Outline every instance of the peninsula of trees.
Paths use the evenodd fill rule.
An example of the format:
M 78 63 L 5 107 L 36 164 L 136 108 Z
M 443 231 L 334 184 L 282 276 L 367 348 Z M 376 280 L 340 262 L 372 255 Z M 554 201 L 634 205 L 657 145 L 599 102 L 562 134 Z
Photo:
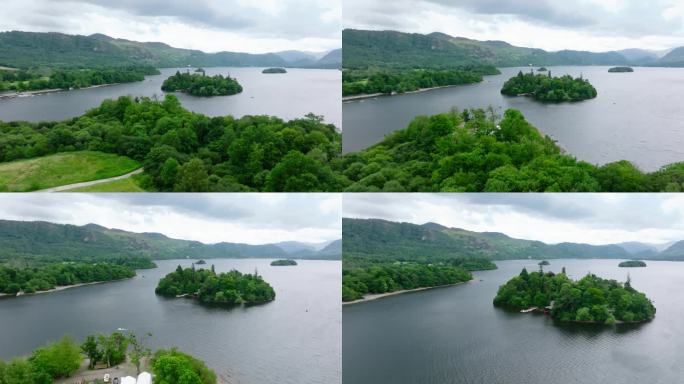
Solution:
M 546 260 L 543 260 L 537 264 L 541 266 L 546 266 L 550 265 L 550 262 Z
M 215 273 L 213 265 L 211 270 L 190 268 L 183 269 L 180 265 L 175 271 L 168 274 L 160 280 L 155 290 L 156 294 L 168 297 L 191 297 L 197 299 L 201 304 L 223 305 L 256 304 L 269 302 L 275 299 L 275 290 L 257 274 L 243 274 L 235 270 L 225 273 Z
M 634 72 L 633 68 L 629 67 L 613 67 L 609 69 L 608 72 L 613 73 L 617 73 Z
M 375 69 L 356 70 L 348 69 L 343 71 L 343 96 L 349 96 L 371 94 L 389 94 L 402 93 L 437 87 L 477 83 L 483 80 L 482 76 L 501 73 L 495 68 L 484 66 L 470 68 L 442 70 L 420 69 Z
M 322 117 L 311 114 L 303 118 L 287 121 L 268 116 L 222 117 L 210 117 L 185 110 L 174 95 L 167 95 L 163 101 L 122 97 L 116 100 L 108 100 L 80 117 L 61 122 L 29 123 L 25 122 L 7 123 L 0 122 L 0 161 L 9 161 L 87 149 L 126 156 L 141 162 L 145 169 L 140 185 L 146 190 L 197 192 L 204 191 L 340 191 L 345 180 L 331 170 L 331 165 L 341 152 L 341 135 L 333 124 L 324 124 Z
M 621 267 L 645 267 L 647 266 L 645 262 L 644 261 L 636 260 L 629 260 L 631 261 L 626 261 L 620 262 L 618 266 Z
M 461 192 L 562 192 L 632 192 L 681 191 L 684 185 L 684 163 L 670 164 L 653 173 L 644 173 L 627 160 L 596 166 L 567 155 L 551 138 L 543 135 L 525 119 L 520 110 L 508 109 L 501 118 L 492 110 L 475 109 L 459 111 L 455 109 L 449 113 L 415 118 L 406 129 L 395 131 L 379 143 L 360 152 L 350 153 L 335 162 L 336 168 L 348 181 L 345 192 L 434 192 L 438 191 Z
M 263 74 L 283 74 L 287 73 L 287 70 L 284 68 L 279 67 L 275 67 L 273 68 L 267 68 L 262 71 Z
M 56 288 L 81 284 L 119 280 L 135 276 L 135 271 L 130 267 L 122 265 L 107 263 L 98 263 L 92 264 L 68 262 L 61 262 L 44 265 L 39 267 L 23 268 L 18 268 L 0 265 L 0 293 L 11 295 L 26 294 L 51 290 Z
M 493 301 L 494 305 L 517 310 L 529 309 L 533 307 L 540 310 L 546 308 L 550 311 L 550 315 L 554 318 L 564 322 L 580 322 L 614 324 L 618 322 L 641 322 L 650 320 L 655 316 L 656 310 L 652 303 L 644 294 L 637 291 L 632 287 L 629 279 L 623 284 L 613 280 L 603 279 L 592 274 L 587 275 L 578 281 L 574 281 L 568 278 L 565 273 L 556 274 L 542 271 L 529 273 L 523 268 L 522 272 L 500 287 Z
M 271 262 L 270 265 L 273 266 L 294 266 L 298 265 L 296 261 L 291 259 L 283 259 L 281 260 L 276 260 Z
M 183 92 L 191 95 L 208 97 L 213 96 L 219 96 L 232 95 L 241 93 L 243 89 L 236 79 L 234 79 L 229 76 L 225 77 L 221 75 L 209 76 L 205 76 L 203 72 L 199 74 L 182 73 L 177 70 L 176 74 L 166 79 L 163 83 L 161 89 L 166 92 Z
M 31 69 L 9 70 L 0 70 L 0 91 L 14 91 L 18 92 L 54 89 L 64 90 L 84 88 L 94 86 L 133 82 L 144 80 L 145 76 L 159 74 L 156 68 L 148 66 L 130 66 L 132 67 L 89 69 Z
M 355 268 L 343 270 L 343 281 L 342 298 L 344 302 L 362 299 L 365 294 L 377 294 L 455 284 L 472 280 L 472 274 L 464 268 L 447 265 L 434 265 L 411 263 L 397 263 L 373 265 L 365 268 Z
M 590 84 L 588 80 L 581 78 L 574 78 L 568 75 L 560 77 L 552 77 L 550 72 L 546 75 L 530 73 L 525 74 L 521 71 L 515 76 L 504 83 L 501 93 L 510 96 L 531 96 L 536 100 L 546 102 L 554 102 L 581 101 L 597 97 L 597 90 Z
M 161 349 L 154 352 L 144 344 L 144 339 L 133 333 L 114 332 L 110 335 L 89 335 L 80 346 L 70 337 L 64 337 L 58 341 L 37 349 L 27 358 L 22 357 L 16 358 L 9 362 L 0 361 L 0 384 L 46 384 L 65 379 L 68 383 L 76 379 L 81 382 L 81 376 L 92 376 L 97 367 L 102 368 L 115 367 L 129 360 L 140 373 L 144 359 L 151 358 L 149 366 L 155 377 L 155 383 L 172 383 L 217 384 L 216 374 L 206 366 L 204 362 L 175 349 Z M 88 362 L 87 369 L 80 367 L 86 358 Z

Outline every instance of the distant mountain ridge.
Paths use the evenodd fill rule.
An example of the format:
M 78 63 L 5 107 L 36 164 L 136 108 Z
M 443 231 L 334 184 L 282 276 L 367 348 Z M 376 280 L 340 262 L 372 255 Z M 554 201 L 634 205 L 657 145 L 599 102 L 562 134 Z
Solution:
M 18 221 L 0 220 L 0 262 L 16 258 L 40 258 L 47 261 L 51 258 L 90 261 L 104 258 L 145 257 L 156 260 L 194 258 L 283 258 L 289 255 L 282 248 L 274 244 L 255 245 L 225 242 L 214 244 L 205 244 L 197 241 L 174 239 L 158 233 L 137 233 L 116 229 L 110 229 L 94 224 L 79 226 L 36 221 Z M 342 254 L 332 255 L 326 252 L 313 250 L 313 252 L 296 256 L 305 259 L 340 259 Z
M 428 261 L 448 258 L 484 258 L 492 260 L 521 259 L 600 258 L 621 259 L 684 260 L 684 241 L 677 242 L 659 253 L 655 247 L 650 247 L 641 243 L 603 245 L 595 245 L 567 242 L 556 244 L 548 244 L 533 240 L 516 239 L 498 232 L 475 232 L 457 228 L 450 228 L 434 223 L 428 223 L 421 225 L 394 222 L 378 219 L 361 219 L 343 218 L 343 257 L 360 257 L 373 259 L 416 260 Z M 631 247 L 631 252 L 624 248 Z
M 62 67 L 93 67 L 139 65 L 145 64 L 160 67 L 170 67 L 201 66 L 205 67 L 224 66 L 246 67 L 250 66 L 265 67 L 277 67 L 329 68 L 330 64 L 326 62 L 320 63 L 316 55 L 310 56 L 303 52 L 295 51 L 281 52 L 281 55 L 275 53 L 255 54 L 236 52 L 227 52 L 207 53 L 197 50 L 175 48 L 160 42 L 139 42 L 115 38 L 102 34 L 95 34 L 88 36 L 53 33 L 11 31 L 9 32 L 0 32 L 0 66 L 17 67 L 21 68 L 39 66 Z
M 348 68 L 363 68 L 371 66 L 408 67 L 448 67 L 487 64 L 503 67 L 569 65 L 641 65 L 664 66 L 684 66 L 684 46 L 665 53 L 640 49 L 631 49 L 619 51 L 597 52 L 570 50 L 563 50 L 552 52 L 534 48 L 518 47 L 502 41 L 482 41 L 452 36 L 437 32 L 426 35 L 393 31 L 379 31 L 344 29 L 343 34 L 343 67 Z

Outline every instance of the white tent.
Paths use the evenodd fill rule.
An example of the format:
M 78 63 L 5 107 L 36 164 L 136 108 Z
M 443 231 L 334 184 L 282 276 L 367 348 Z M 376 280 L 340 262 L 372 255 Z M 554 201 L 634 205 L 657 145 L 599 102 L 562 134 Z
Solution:
M 151 384 L 152 382 L 152 377 L 150 373 L 146 372 L 141 372 L 143 373 L 140 373 L 137 380 L 137 384 Z
M 135 378 L 130 376 L 126 376 L 126 377 L 121 378 L 120 384 L 136 384 L 136 380 Z

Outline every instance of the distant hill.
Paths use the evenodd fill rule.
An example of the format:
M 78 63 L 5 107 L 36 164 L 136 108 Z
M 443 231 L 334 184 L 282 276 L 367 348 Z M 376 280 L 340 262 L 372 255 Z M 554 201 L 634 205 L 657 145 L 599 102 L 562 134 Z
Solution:
M 667 248 L 662 251 L 657 256 L 662 259 L 671 260 L 684 261 L 684 241 L 680 241 L 671 245 Z
M 0 262 L 16 259 L 32 259 L 46 261 L 70 260 L 95 261 L 110 258 L 143 257 L 157 260 L 185 258 L 284 258 L 289 255 L 280 247 L 274 244 L 254 245 L 235 243 L 206 244 L 195 241 L 173 239 L 158 233 L 136 233 L 115 229 L 110 229 L 94 224 L 79 226 L 49 223 L 0 220 Z M 310 259 L 330 258 L 329 254 L 320 254 L 315 250 L 305 257 Z
M 346 29 L 343 33 L 343 64 L 345 68 L 365 68 L 370 66 L 389 67 L 405 67 L 442 68 L 480 64 L 488 64 L 501 67 L 526 66 L 581 65 L 684 65 L 684 48 L 674 50 L 660 59 L 657 52 L 635 49 L 619 51 L 599 52 L 564 50 L 553 52 L 532 48 L 518 47 L 502 41 L 481 41 L 452 36 L 442 33 L 420 34 L 391 31 L 374 31 Z
M 342 255 L 342 239 L 340 239 L 332 242 L 322 249 L 317 253 L 320 258 L 325 259 L 341 259 Z
M 425 261 L 464 258 L 484 258 L 492 260 L 517 259 L 604 258 L 629 259 L 634 257 L 620 245 L 594 245 L 574 243 L 547 244 L 537 241 L 512 238 L 502 233 L 486 232 L 474 232 L 456 228 L 449 228 L 433 223 L 421 225 L 394 222 L 376 219 L 357 219 L 343 218 L 343 245 L 344 257 L 360 257 L 379 260 L 418 260 Z M 670 246 L 672 255 L 676 255 L 684 260 L 684 241 Z M 665 259 L 665 252 L 658 254 L 653 251 L 651 259 Z M 639 253 L 640 258 L 645 253 Z
M 656 246 L 649 244 L 638 242 L 624 242 L 616 244 L 627 251 L 628 253 L 632 254 L 636 254 L 644 252 L 656 252 L 659 250 Z
M 317 65 L 321 67 L 330 68 L 338 68 L 342 66 L 342 49 L 337 49 L 330 52 L 317 61 Z
M 235 52 L 206 53 L 202 51 L 176 48 L 160 42 L 138 42 L 122 39 L 118 39 L 102 34 L 95 34 L 88 36 L 31 32 L 12 31 L 0 33 L 0 66 L 21 67 L 47 66 L 52 67 L 96 67 L 146 64 L 158 67 L 182 67 L 189 66 L 198 67 L 229 66 L 246 67 L 250 66 L 265 67 L 316 67 L 318 64 L 315 56 L 305 63 L 300 63 L 295 60 L 291 61 L 283 57 L 293 57 L 294 53 L 281 53 L 283 56 L 274 53 L 254 54 Z

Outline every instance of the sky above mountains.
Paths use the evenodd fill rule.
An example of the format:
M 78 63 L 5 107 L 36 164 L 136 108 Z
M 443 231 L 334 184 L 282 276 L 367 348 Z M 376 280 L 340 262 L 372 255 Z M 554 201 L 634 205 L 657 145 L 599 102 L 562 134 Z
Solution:
M 684 196 L 677 194 L 536 194 L 532 193 L 516 194 L 497 194 L 475 193 L 471 194 L 348 194 L 344 195 L 343 217 L 360 218 L 377 218 L 392 221 L 419 224 L 433 222 L 449 227 L 461 228 L 479 232 L 501 232 L 515 238 L 537 240 L 549 243 L 570 242 L 596 244 L 612 244 L 631 241 L 659 244 L 674 241 L 684 240 Z
M 574 0 L 570 2 L 553 0 L 403 0 L 344 0 L 343 13 L 343 27 L 348 28 L 379 30 L 385 29 L 427 34 L 435 31 L 480 40 L 502 40 L 518 46 L 539 48 L 551 51 L 566 49 L 597 51 L 604 51 L 637 48 L 663 50 L 684 45 L 684 2 L 677 0 Z
M 274 243 L 283 241 L 318 242 L 331 241 L 341 238 L 341 220 L 340 216 L 341 198 L 339 194 L 286 194 L 282 193 L 236 194 L 201 194 L 197 193 L 183 194 L 96 194 L 74 193 L 70 194 L 5 194 L 0 201 L 0 219 L 27 221 L 46 221 L 55 223 L 81 225 L 92 223 L 106 227 L 135 232 L 158 232 L 174 238 L 200 241 L 206 243 L 229 242 L 256 244 Z
M 341 0 L 196 0 L 190 1 L 177 0 L 2 0 L 3 16 L 0 20 L 0 31 L 16 30 L 38 32 L 57 32 L 86 35 L 101 33 L 114 37 L 138 41 L 160 41 L 179 48 L 199 49 L 206 52 L 229 51 L 256 53 L 274 52 L 285 50 L 325 51 L 341 47 Z

